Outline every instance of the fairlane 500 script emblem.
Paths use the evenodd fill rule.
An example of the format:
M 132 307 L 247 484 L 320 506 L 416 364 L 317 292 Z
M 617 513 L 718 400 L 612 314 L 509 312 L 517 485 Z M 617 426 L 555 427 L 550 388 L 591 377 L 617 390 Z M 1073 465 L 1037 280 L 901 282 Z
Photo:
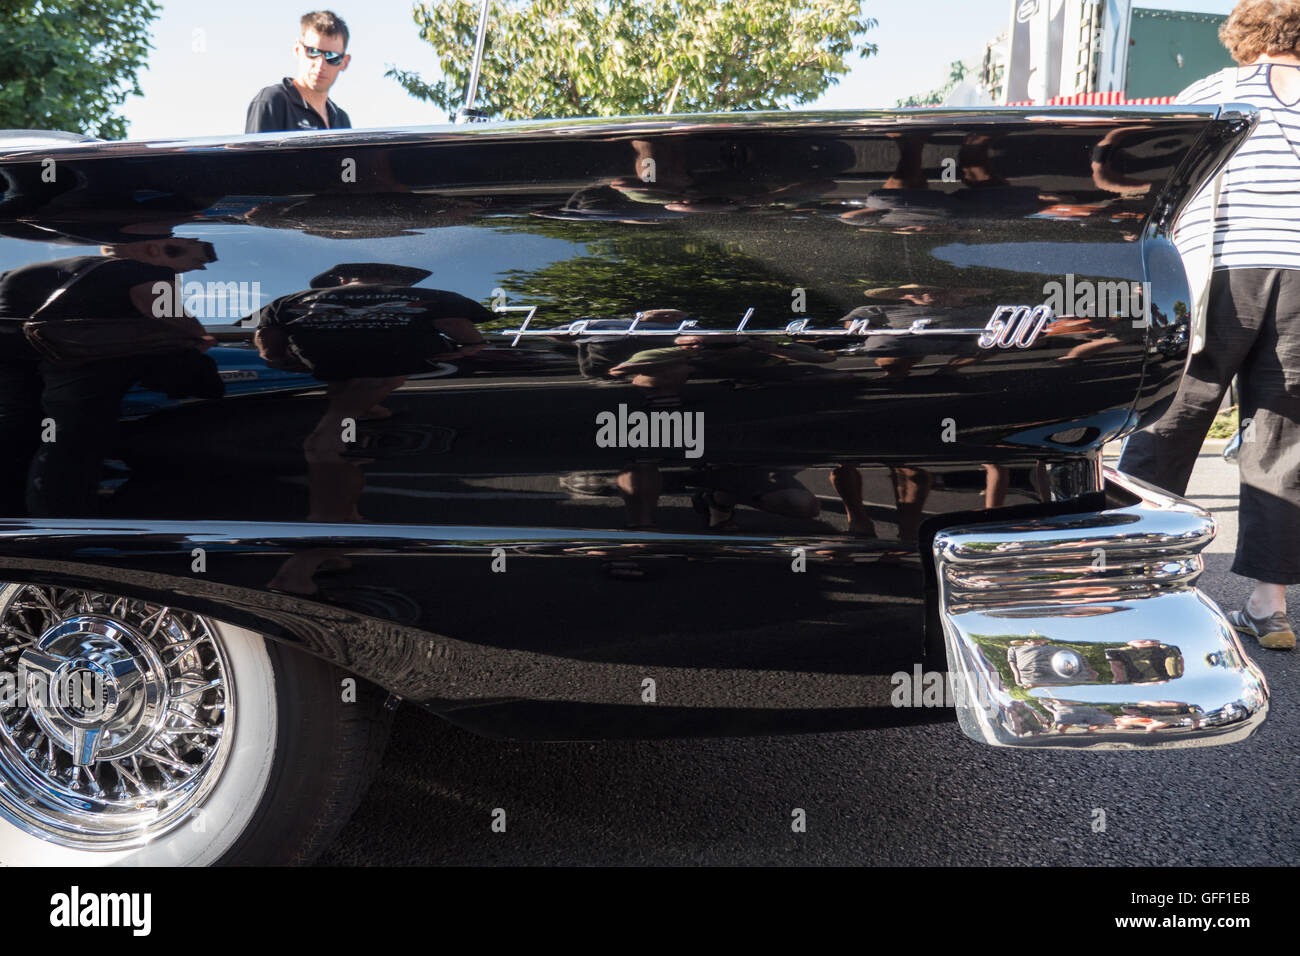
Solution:
M 815 328 L 806 317 L 790 321 L 781 328 L 771 329 L 750 328 L 749 323 L 755 312 L 754 308 L 747 309 L 735 329 L 700 328 L 697 320 L 688 318 L 669 325 L 642 325 L 642 312 L 631 320 L 576 320 L 560 326 L 543 328 L 532 325 L 538 306 L 498 306 L 492 310 L 498 313 L 527 313 L 518 328 L 504 329 L 504 334 L 513 336 L 510 345 L 517 346 L 521 338 L 531 336 L 606 337 L 610 338 L 657 337 L 688 335 L 699 337 L 741 336 L 868 337 L 932 337 L 977 336 L 980 348 L 1029 348 L 1047 325 L 1056 317 L 1050 306 L 998 306 L 985 328 L 933 327 L 934 319 L 929 317 L 915 319 L 905 327 L 875 326 L 871 318 L 855 318 L 842 321 L 839 328 Z
M 1030 347 L 1045 327 L 1055 319 L 1054 311 L 1047 305 L 1030 306 L 1024 305 L 1016 306 L 1002 305 L 995 310 L 977 344 L 984 349 L 1000 348 L 1007 349 L 1014 347 L 1022 349 Z

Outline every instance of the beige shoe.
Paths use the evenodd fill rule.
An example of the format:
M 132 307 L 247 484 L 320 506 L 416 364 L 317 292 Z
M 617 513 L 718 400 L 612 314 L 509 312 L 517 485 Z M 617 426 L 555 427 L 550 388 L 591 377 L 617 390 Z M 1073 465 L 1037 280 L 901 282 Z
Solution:
M 1296 635 L 1290 625 L 1285 612 L 1279 611 L 1267 617 L 1255 617 L 1245 608 L 1229 613 L 1228 619 L 1238 631 L 1248 634 L 1256 638 L 1262 647 L 1272 649 L 1294 649 L 1296 645 Z

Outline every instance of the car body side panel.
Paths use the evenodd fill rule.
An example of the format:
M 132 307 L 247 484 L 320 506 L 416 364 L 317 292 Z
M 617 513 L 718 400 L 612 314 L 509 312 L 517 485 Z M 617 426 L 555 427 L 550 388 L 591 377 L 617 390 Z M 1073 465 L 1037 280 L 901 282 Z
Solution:
M 890 707 L 891 673 L 943 666 L 927 543 L 944 525 L 1100 508 L 1100 450 L 1170 394 L 1186 356 L 1187 283 L 1166 236 L 1176 210 L 1243 137 L 1250 118 L 1220 119 L 1212 108 L 1121 111 L 752 114 L 537 123 L 150 144 L 92 144 L 1 153 L 0 268 L 9 269 L 117 248 L 119 255 L 165 255 L 168 241 L 208 242 L 217 259 L 182 275 L 172 295 L 217 333 L 225 397 L 197 399 L 134 379 L 106 445 L 93 506 L 31 504 L 32 483 L 58 480 L 39 465 L 50 390 L 13 384 L 37 367 L 0 353 L 0 420 L 13 453 L 0 527 L 2 577 L 84 587 L 111 581 L 122 593 L 178 602 L 300 645 L 479 731 L 523 738 L 829 729 L 935 717 Z M 456 293 L 499 311 L 478 326 L 490 346 L 476 355 L 412 355 L 409 371 L 371 365 L 373 325 L 361 314 L 332 342 L 330 382 L 257 350 L 254 312 L 344 262 L 429 270 L 416 287 Z M 990 320 L 1052 302 L 1058 318 L 1018 345 L 980 345 Z M 681 311 L 634 328 L 638 311 Z M 43 159 L 54 159 L 57 181 L 42 180 Z M 638 420 L 669 440 L 651 445 Z M 1102 305 L 1078 298 L 1100 285 Z M 647 715 L 647 678 L 659 711 Z

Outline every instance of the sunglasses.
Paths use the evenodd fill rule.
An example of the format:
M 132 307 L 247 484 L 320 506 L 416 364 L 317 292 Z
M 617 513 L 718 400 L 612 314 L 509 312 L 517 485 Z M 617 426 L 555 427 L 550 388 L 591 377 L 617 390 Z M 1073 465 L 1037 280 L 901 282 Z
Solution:
M 201 253 L 203 262 L 208 263 L 217 261 L 214 247 L 211 242 L 202 241 L 198 243 L 198 249 Z M 164 248 L 164 254 L 170 258 L 178 258 L 190 251 L 187 247 L 176 243 L 165 243 Z
M 310 58 L 324 57 L 325 63 L 332 67 L 338 66 L 342 61 L 345 55 L 344 53 L 328 51 L 324 51 L 318 48 L 304 45 L 303 50 L 306 56 Z

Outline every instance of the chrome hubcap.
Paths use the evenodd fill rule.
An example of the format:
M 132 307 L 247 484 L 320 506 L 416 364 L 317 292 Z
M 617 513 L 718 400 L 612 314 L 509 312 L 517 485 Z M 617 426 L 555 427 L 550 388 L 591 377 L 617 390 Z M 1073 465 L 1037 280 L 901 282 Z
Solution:
M 210 623 L 199 616 L 142 601 L 77 590 L 31 585 L 9 587 L 0 601 L 0 677 L 8 677 L 0 692 L 0 816 L 47 841 L 80 848 L 114 849 L 141 844 L 181 824 L 211 791 L 225 763 L 234 716 L 228 664 Z
M 93 615 L 79 615 L 56 624 L 19 656 L 20 672 L 25 672 L 28 706 L 37 725 L 56 746 L 71 754 L 74 766 L 91 766 L 99 759 L 112 760 L 138 754 L 163 727 L 169 702 L 167 672 L 158 651 L 114 619 Z

